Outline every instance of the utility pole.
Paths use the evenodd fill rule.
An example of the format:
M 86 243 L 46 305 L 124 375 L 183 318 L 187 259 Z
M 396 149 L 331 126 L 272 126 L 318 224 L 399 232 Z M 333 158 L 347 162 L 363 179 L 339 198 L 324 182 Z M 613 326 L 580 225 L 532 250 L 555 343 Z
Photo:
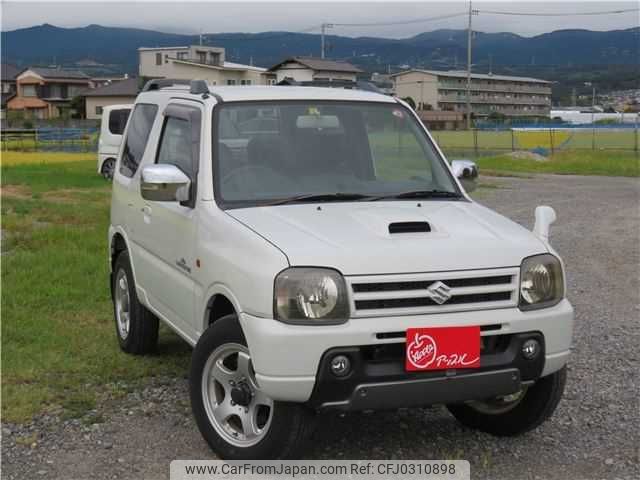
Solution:
M 472 55 L 471 51 L 473 30 L 472 29 L 472 15 L 477 14 L 477 10 L 472 10 L 472 3 L 471 0 L 469 2 L 468 30 L 467 53 L 467 74 L 466 97 L 466 111 L 467 115 L 466 124 L 467 131 L 471 129 L 471 67 Z
M 321 26 L 321 58 L 324 59 L 325 57 L 325 39 L 326 29 L 329 28 L 333 28 L 333 24 L 327 23 L 322 23 Z

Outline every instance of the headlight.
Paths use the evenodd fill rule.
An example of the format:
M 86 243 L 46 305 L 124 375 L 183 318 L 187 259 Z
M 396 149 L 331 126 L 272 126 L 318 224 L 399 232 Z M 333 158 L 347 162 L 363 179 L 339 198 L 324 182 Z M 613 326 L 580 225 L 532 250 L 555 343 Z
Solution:
M 275 279 L 274 298 L 274 314 L 276 319 L 288 323 L 313 325 L 314 324 L 330 324 L 345 323 L 349 315 L 349 306 L 345 281 L 341 274 L 332 269 L 314 268 L 291 268 L 281 272 Z
M 520 277 L 520 295 L 519 308 L 522 310 L 533 310 L 552 306 L 560 302 L 564 295 L 564 282 L 562 268 L 560 261 L 554 256 L 550 254 L 543 254 L 525 258 L 521 266 Z

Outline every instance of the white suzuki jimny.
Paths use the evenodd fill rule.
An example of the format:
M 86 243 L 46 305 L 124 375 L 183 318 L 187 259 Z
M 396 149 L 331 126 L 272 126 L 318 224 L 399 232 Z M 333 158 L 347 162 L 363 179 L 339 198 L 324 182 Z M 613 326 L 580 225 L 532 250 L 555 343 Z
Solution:
M 563 393 L 572 334 L 574 311 L 565 297 L 564 265 L 547 240 L 555 214 L 550 207 L 537 207 L 533 233 L 471 200 L 464 190 L 466 163 L 449 163 L 410 107 L 398 99 L 367 91 L 289 86 L 219 88 L 198 80 L 182 86 L 179 81 L 151 80 L 136 101 L 127 124 L 114 175 L 109 241 L 112 291 L 117 336 L 123 351 L 140 355 L 155 349 L 160 319 L 194 347 L 190 375 L 190 397 L 197 426 L 212 449 L 224 459 L 292 458 L 298 455 L 317 414 L 330 410 L 343 412 L 443 405 L 464 425 L 500 436 L 515 435 L 534 428 L 551 416 Z

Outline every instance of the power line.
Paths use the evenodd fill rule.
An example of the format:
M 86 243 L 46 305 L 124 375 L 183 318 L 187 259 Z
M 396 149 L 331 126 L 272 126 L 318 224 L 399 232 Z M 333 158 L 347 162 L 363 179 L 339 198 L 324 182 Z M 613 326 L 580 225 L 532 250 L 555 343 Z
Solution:
M 505 15 L 518 16 L 539 16 L 550 17 L 579 16 L 614 14 L 633 12 L 639 12 L 640 9 L 625 9 L 621 10 L 615 10 L 591 12 L 554 13 L 523 12 L 491 11 L 493 10 L 477 10 L 483 14 Z
M 403 25 L 421 23 L 432 21 L 441 20 L 452 18 L 459 17 L 467 15 L 467 12 L 460 12 L 458 13 L 450 14 L 433 17 L 429 17 L 407 20 L 393 21 L 383 22 L 361 23 L 331 23 L 331 26 L 348 27 L 367 27 L 382 26 Z

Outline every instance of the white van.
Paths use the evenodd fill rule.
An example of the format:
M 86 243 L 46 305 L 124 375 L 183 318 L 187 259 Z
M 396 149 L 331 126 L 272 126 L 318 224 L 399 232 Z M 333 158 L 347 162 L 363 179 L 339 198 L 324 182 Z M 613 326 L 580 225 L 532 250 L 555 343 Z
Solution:
M 555 213 L 549 206 L 537 207 L 533 232 L 475 202 L 467 193 L 475 177 L 467 162 L 448 162 L 413 110 L 398 98 L 362 91 L 290 86 L 219 87 L 196 81 L 186 86 L 167 79 L 149 82 L 136 101 L 114 172 L 109 237 L 112 294 L 117 337 L 123 351 L 139 355 L 154 351 L 161 320 L 194 347 L 190 377 L 191 407 L 202 435 L 221 459 L 297 458 L 318 414 L 327 411 L 365 411 L 444 404 L 461 424 L 499 436 L 517 435 L 533 429 L 550 417 L 564 392 L 575 312 L 565 295 L 564 264 L 548 240 Z
M 120 104 L 104 107 L 102 117 L 100 135 L 98 149 L 98 160 L 97 171 L 107 179 L 112 180 L 118 152 L 119 151 L 123 132 L 133 105 Z

